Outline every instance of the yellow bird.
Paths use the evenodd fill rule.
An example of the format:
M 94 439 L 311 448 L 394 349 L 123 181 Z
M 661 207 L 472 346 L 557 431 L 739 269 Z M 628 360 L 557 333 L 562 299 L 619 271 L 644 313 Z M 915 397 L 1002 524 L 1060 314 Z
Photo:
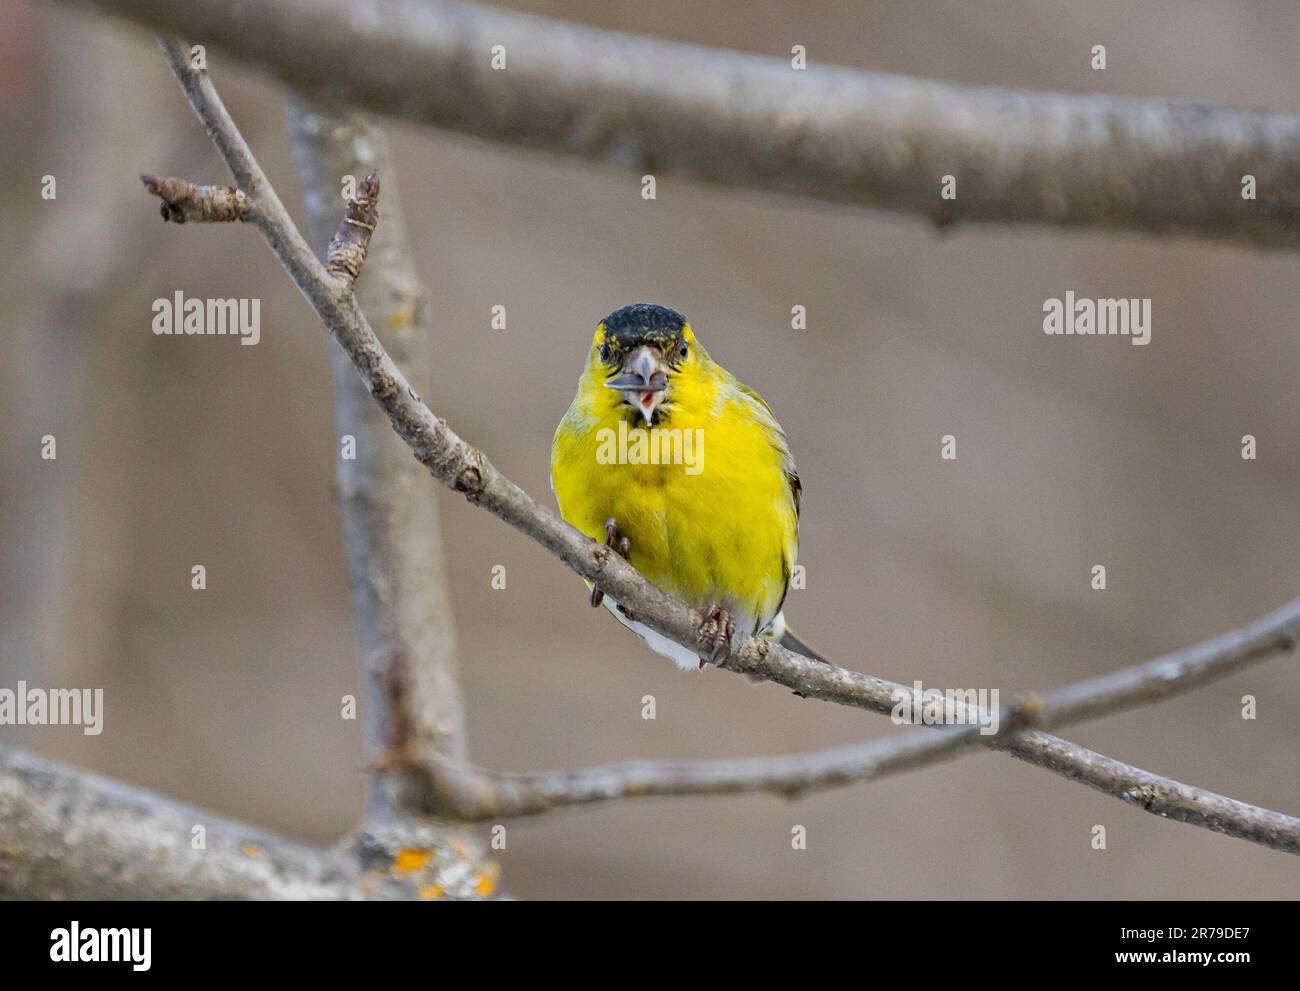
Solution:
M 554 435 L 551 460 L 551 483 L 563 518 L 585 535 L 612 546 L 655 585 L 705 613 L 718 624 L 712 659 L 718 661 L 736 627 L 816 657 L 786 629 L 782 609 L 797 558 L 801 484 L 785 434 L 764 399 L 711 359 L 682 315 L 664 306 L 636 303 L 613 312 L 598 324 L 574 399 Z M 635 617 L 595 589 L 591 605 L 603 604 L 652 648 L 686 669 L 704 665 L 695 654 L 636 621 Z

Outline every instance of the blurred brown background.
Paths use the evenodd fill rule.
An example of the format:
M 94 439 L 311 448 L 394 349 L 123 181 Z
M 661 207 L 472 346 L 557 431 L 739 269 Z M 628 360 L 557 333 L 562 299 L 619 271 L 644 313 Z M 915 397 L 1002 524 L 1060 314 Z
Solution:
M 420 272 L 439 316 L 431 405 L 538 498 L 547 498 L 549 439 L 571 396 L 594 321 L 619 304 L 647 299 L 683 310 L 717 359 L 768 398 L 790 435 L 804 481 L 803 553 L 809 589 L 792 594 L 787 614 L 805 637 L 846 666 L 935 687 L 1043 688 L 1141 660 L 1251 619 L 1297 595 L 1300 474 L 1296 257 L 1233 247 L 1030 229 L 967 228 L 942 237 L 914 220 L 659 179 L 657 202 L 642 201 L 636 176 L 430 132 L 393 130 Z M 7 237 L 0 240 L 4 343 L 0 356 L 0 681 L 106 688 L 106 732 L 96 739 L 71 728 L 0 730 L 1 739 L 298 836 L 330 843 L 355 824 L 362 796 L 358 723 L 339 719 L 339 697 L 357 690 L 343 555 L 333 492 L 336 446 L 324 332 L 252 228 L 165 227 L 135 177 L 142 170 L 229 181 L 149 37 L 102 20 L 1 0 L 0 109 Z M 518 897 L 1294 897 L 1300 874 L 1295 858 L 1152 817 L 1005 756 L 989 754 L 792 804 L 769 798 L 635 801 L 511 824 L 503 882 Z M 474 760 L 506 770 L 578 765 L 632 757 L 740 756 L 812 749 L 894 731 L 888 721 L 713 672 L 681 674 L 587 604 L 582 584 L 543 551 L 430 481 L 427 496 L 442 506 Z M 805 43 L 811 60 L 982 84 L 1181 98 L 1298 113 L 1300 11 L 1289 5 L 1188 3 L 718 3 L 577 1 L 512 5 L 595 24 L 777 55 Z M 1142 767 L 1292 814 L 1300 812 L 1300 694 L 1293 664 L 1280 659 L 1167 704 L 1071 729 L 1065 736 Z M 280 92 L 215 55 L 213 77 L 283 198 L 302 216 Z M 1151 296 L 1154 342 L 1045 337 L 1041 303 L 1070 289 L 1087 296 Z M 261 297 L 262 343 L 153 336 L 150 303 L 180 289 L 187 295 Z M 942 434 L 958 435 L 958 462 L 939 460 Z M 1108 591 L 1089 589 L 1092 564 L 1108 566 Z M 208 591 L 190 591 L 192 564 L 207 565 Z M 39 460 L 44 433 L 58 436 L 58 461 Z M 508 331 L 488 328 L 493 304 L 508 307 Z M 788 328 L 793 304 L 808 306 L 808 330 Z M 1259 460 L 1240 459 L 1242 434 L 1257 435 Z M 1107 45 L 1106 71 L 1088 68 L 1091 45 Z M 1259 698 L 1258 721 L 1239 718 L 1245 693 Z M 791 825 L 807 826 L 808 850 L 791 850 Z M 57 201 L 39 198 L 45 173 L 58 177 Z M 492 565 L 507 566 L 508 590 L 491 590 Z M 1090 848 L 1092 825 L 1107 826 L 1109 849 Z M 657 697 L 657 721 L 640 719 L 642 695 Z

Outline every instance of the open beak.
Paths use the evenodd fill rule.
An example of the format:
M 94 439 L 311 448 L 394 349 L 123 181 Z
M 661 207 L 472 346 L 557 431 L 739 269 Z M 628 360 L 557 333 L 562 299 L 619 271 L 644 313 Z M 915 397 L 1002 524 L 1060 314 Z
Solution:
M 628 403 L 640 411 L 647 425 L 651 423 L 655 411 L 662 399 L 662 394 L 668 385 L 668 378 L 660 363 L 660 356 L 656 349 L 649 346 L 642 346 L 629 354 L 622 367 L 622 374 L 604 383 L 606 387 L 619 390 Z

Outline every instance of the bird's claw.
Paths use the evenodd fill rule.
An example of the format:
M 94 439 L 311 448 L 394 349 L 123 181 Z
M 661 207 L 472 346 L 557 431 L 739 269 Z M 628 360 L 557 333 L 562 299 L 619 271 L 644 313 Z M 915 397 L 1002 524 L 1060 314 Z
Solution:
M 712 627 L 711 637 L 712 649 L 709 659 L 700 659 L 699 666 L 702 670 L 708 662 L 718 666 L 725 657 L 730 646 L 730 642 L 735 630 L 734 618 L 729 611 L 715 604 L 709 611 L 701 628 L 701 635 L 709 636 L 708 630 Z
M 631 539 L 619 535 L 616 520 L 612 518 L 605 522 L 605 546 L 609 547 L 626 560 L 630 560 Z M 590 603 L 593 608 L 602 605 L 604 594 L 598 587 L 593 586 Z M 634 617 L 620 606 L 620 608 L 629 619 Z

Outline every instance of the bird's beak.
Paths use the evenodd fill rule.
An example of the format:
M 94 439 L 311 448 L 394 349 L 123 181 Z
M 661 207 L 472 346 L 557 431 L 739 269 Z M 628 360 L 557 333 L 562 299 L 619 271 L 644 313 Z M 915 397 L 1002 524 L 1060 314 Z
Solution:
M 619 390 L 627 402 L 641 413 L 647 425 L 651 423 L 655 411 L 662 400 L 662 394 L 668 387 L 668 376 L 661 363 L 661 356 L 654 347 L 642 346 L 630 353 L 624 362 L 619 376 L 604 383 L 606 387 Z

